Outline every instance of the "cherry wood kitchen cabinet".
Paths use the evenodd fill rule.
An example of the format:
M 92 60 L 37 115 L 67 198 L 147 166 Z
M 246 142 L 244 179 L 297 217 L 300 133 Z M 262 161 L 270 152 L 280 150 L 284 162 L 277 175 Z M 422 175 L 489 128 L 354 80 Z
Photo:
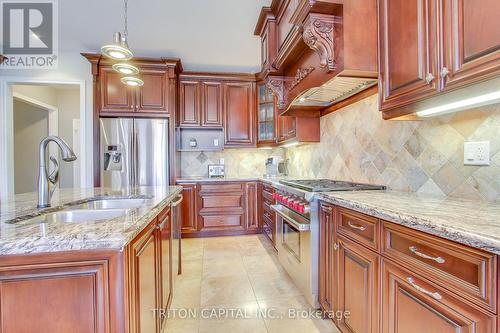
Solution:
M 383 284 L 383 333 L 416 333 L 420 332 L 441 333 L 469 332 L 474 333 L 491 333 L 496 332 L 496 316 L 482 309 L 473 306 L 432 281 L 417 276 L 401 266 L 384 259 L 382 276 Z
M 493 0 L 379 0 L 379 65 L 380 71 L 379 84 L 380 108 L 386 119 L 403 116 L 413 112 L 425 100 L 468 85 L 500 76 L 500 28 L 497 23 L 500 10 L 500 2 Z
M 442 0 L 443 25 L 444 55 L 443 66 L 440 73 L 445 91 L 446 90 L 500 75 L 500 26 L 497 21 L 500 13 L 500 2 L 496 0 Z
M 141 333 L 158 333 L 166 328 L 165 316 L 160 315 L 169 308 L 172 296 L 172 272 L 171 243 L 172 227 L 169 206 L 153 218 L 141 232 L 128 244 L 122 249 L 102 250 L 89 250 L 2 256 L 0 263 L 0 332 L 52 332 L 56 333 L 79 332 L 110 333 L 120 332 Z M 48 311 L 55 316 L 42 315 Z
M 273 195 L 275 191 L 273 187 L 263 182 L 259 182 L 259 193 L 258 197 L 259 215 L 260 225 L 262 229 L 262 233 L 269 239 L 276 249 L 276 213 L 270 207 L 275 204 L 275 200 L 273 199 Z
M 498 267 L 497 256 L 489 253 L 347 209 L 320 201 L 319 299 L 322 310 L 330 312 L 334 311 L 336 324 L 342 333 L 365 332 L 406 333 L 429 332 L 433 333 L 450 332 L 497 332 L 498 308 Z
M 243 182 L 225 181 L 213 181 L 190 183 L 178 183 L 184 187 L 181 218 L 182 220 L 182 237 L 196 237 L 253 234 L 260 232 L 257 198 L 258 198 L 257 182 Z
M 249 182 L 245 184 L 245 194 L 246 226 L 246 230 L 260 230 L 259 218 L 258 195 L 258 182 Z
M 223 103 L 222 98 L 222 83 L 217 81 L 192 80 L 192 79 L 180 79 L 180 96 L 179 121 L 179 127 L 222 127 L 222 107 Z
M 255 130 L 256 124 L 255 113 L 255 94 L 256 86 L 255 82 L 225 82 L 223 85 L 224 107 L 223 106 L 225 137 L 225 147 L 253 147 L 256 145 Z
M 296 118 L 291 116 L 278 116 L 278 142 L 280 143 L 284 142 L 288 140 L 293 140 L 296 136 Z
M 320 218 L 320 223 L 319 258 L 319 302 L 323 310 L 328 313 L 332 313 L 336 310 L 335 297 L 336 293 L 334 283 L 336 280 L 334 278 L 336 260 L 335 258 L 337 243 L 335 229 L 335 220 L 334 216 L 335 212 L 335 207 L 321 201 L 319 210 Z
M 257 144 L 260 146 L 264 146 L 275 145 L 277 141 L 277 134 L 276 117 L 277 115 L 275 107 L 275 100 L 272 91 L 266 87 L 265 83 L 260 83 L 258 86 L 258 104 L 257 108 L 258 112 L 257 121 L 257 132 L 258 130 L 257 139 Z
M 417 100 L 434 95 L 438 91 L 439 85 L 436 51 L 437 53 L 437 24 L 436 13 L 434 9 L 436 0 L 379 0 L 380 56 L 380 78 L 381 88 L 380 97 L 382 110 L 387 110 L 399 106 L 405 105 Z
M 344 314 L 338 317 L 337 326 L 344 332 L 363 333 L 375 333 L 379 332 L 379 264 L 380 256 L 376 253 L 352 241 L 345 237 L 339 235 L 337 242 L 334 246 L 337 248 L 338 256 L 334 271 L 336 276 L 337 282 L 335 293 L 337 298 L 336 303 L 336 312 Z
M 159 268 L 160 256 L 159 231 L 157 227 L 157 221 L 155 220 L 142 232 L 140 237 L 133 242 L 130 247 L 129 276 L 132 287 L 129 295 L 133 308 L 131 312 L 131 327 L 134 332 L 158 332 L 160 328 L 160 323 L 159 316 L 151 309 L 161 309 L 161 304 L 158 297 L 161 293 L 157 279 L 161 276 Z
M 183 186 L 182 196 L 183 194 L 183 201 L 181 204 L 181 209 L 180 218 L 182 222 L 181 226 L 182 234 L 185 235 L 185 234 L 198 231 L 197 216 L 197 195 L 198 197 L 197 188 L 197 183 L 183 183 L 178 185 Z

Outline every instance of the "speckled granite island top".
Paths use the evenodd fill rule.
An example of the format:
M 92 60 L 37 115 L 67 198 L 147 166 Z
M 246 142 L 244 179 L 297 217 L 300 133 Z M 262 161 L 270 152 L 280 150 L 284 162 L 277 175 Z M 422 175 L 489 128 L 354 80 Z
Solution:
M 500 203 L 474 201 L 451 198 L 434 198 L 413 194 L 388 191 L 361 191 L 359 192 L 332 192 L 319 194 L 318 198 L 333 204 L 373 216 L 447 239 L 497 254 L 500 254 Z
M 102 249 L 120 249 L 126 245 L 158 214 L 183 190 L 181 186 L 167 186 L 165 187 L 147 187 L 125 188 L 121 190 L 113 190 L 105 188 L 75 189 L 62 189 L 52 197 L 52 207 L 47 210 L 40 210 L 36 209 L 37 199 L 37 193 L 32 193 L 18 195 L 12 200 L 1 200 L 0 205 L 0 255 L 22 254 L 79 250 Z M 36 216 L 42 213 L 56 211 L 62 207 L 66 208 L 75 203 L 81 203 L 93 198 L 108 198 L 146 198 L 144 205 L 138 208 L 128 210 L 125 215 L 112 219 L 89 222 L 59 222 L 37 223 L 28 220 L 24 220 L 20 217 L 28 215 Z M 20 221 L 13 223 L 6 223 L 18 218 Z

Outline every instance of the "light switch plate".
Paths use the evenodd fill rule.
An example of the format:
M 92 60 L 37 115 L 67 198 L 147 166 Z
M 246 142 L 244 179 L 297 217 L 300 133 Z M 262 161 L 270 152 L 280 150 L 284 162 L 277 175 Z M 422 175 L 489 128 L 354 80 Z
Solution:
M 483 141 L 481 142 L 464 142 L 464 165 L 474 165 L 485 166 L 490 165 L 490 141 Z
M 214 146 L 217 147 L 219 146 L 219 140 L 218 139 L 214 139 Z
M 225 162 L 224 158 L 220 158 L 219 160 L 219 164 L 223 164 L 221 165 L 225 164 Z

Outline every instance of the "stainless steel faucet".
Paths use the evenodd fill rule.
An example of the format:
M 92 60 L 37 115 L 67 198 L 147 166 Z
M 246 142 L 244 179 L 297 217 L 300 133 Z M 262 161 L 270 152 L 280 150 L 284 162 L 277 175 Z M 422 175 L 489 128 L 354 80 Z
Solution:
M 48 143 L 52 141 L 58 145 L 61 151 L 62 160 L 68 162 L 76 160 L 77 158 L 73 151 L 64 140 L 56 136 L 48 136 L 40 142 L 39 149 L 39 166 L 38 189 L 38 208 L 43 208 L 50 207 L 50 200 L 53 192 L 51 188 L 55 188 L 58 178 L 58 165 L 56 160 L 52 157 L 49 159 L 54 163 L 55 169 L 49 176 L 49 171 L 46 163 L 47 159 L 46 152 Z

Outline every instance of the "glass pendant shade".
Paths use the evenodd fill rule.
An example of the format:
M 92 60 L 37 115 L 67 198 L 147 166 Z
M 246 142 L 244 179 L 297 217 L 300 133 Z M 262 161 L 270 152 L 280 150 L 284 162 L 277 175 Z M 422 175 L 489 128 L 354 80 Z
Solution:
M 113 65 L 112 66 L 113 70 L 115 70 L 115 71 L 125 75 L 136 75 L 139 73 L 139 69 L 137 67 L 127 63 L 118 63 Z
M 127 42 L 125 38 L 122 38 L 121 33 L 117 32 L 114 35 L 114 43 L 112 44 L 102 46 L 101 51 L 104 55 L 110 58 L 118 60 L 129 60 L 133 57 L 133 53 L 129 50 Z
M 136 87 L 143 86 L 144 84 L 144 82 L 140 79 L 136 77 L 130 76 L 126 76 L 121 78 L 121 82 L 129 86 Z

